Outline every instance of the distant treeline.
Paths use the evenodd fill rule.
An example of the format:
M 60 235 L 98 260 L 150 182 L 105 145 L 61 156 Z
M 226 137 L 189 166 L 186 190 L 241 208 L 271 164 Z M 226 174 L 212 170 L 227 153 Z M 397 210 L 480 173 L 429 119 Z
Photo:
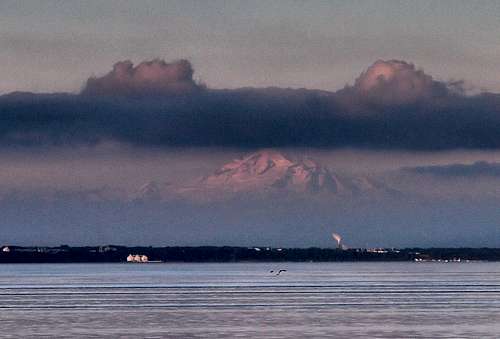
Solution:
M 416 248 L 394 249 L 349 249 L 313 248 L 267 248 L 227 247 L 204 246 L 196 247 L 129 247 L 123 246 L 73 247 L 63 245 L 58 247 L 26 247 L 12 246 L 0 248 L 0 263 L 61 263 L 94 262 L 125 262 L 129 254 L 146 255 L 150 261 L 175 262 L 242 262 L 246 261 L 301 262 L 311 261 L 315 262 L 356 261 L 460 261 L 473 260 L 500 261 L 500 248 Z

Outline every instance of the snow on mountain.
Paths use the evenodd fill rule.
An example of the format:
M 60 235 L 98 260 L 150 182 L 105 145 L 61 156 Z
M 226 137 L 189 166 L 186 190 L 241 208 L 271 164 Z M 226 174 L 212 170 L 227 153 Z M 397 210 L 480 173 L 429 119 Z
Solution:
M 130 201 L 162 201 L 174 199 L 182 199 L 208 201 L 225 199 L 231 197 L 254 195 L 261 196 L 272 193 L 275 198 L 282 194 L 296 194 L 300 196 L 324 195 L 336 197 L 360 196 L 367 193 L 380 192 L 386 188 L 382 185 L 367 177 L 342 175 L 334 172 L 312 159 L 308 158 L 293 160 L 281 152 L 271 149 L 264 149 L 238 159 L 233 160 L 223 165 L 211 174 L 200 178 L 193 183 L 161 184 L 154 182 L 147 183 L 138 189 Z
M 293 164 L 291 161 L 284 157 L 281 153 L 271 150 L 267 150 L 251 154 L 241 159 L 234 160 L 224 165 L 212 174 L 202 179 L 200 184 L 203 188 L 210 189 L 225 189 L 237 192 L 271 187 L 275 185 L 286 175 L 288 170 Z
M 107 202 L 162 202 L 178 200 L 202 201 L 206 202 L 224 200 L 229 198 L 252 197 L 258 199 L 268 197 L 272 198 L 289 197 L 309 198 L 315 196 L 326 201 L 333 197 L 339 197 L 370 196 L 370 193 L 388 193 L 393 194 L 386 186 L 368 177 L 341 174 L 337 173 L 309 158 L 293 159 L 278 151 L 271 149 L 264 149 L 227 163 L 222 166 L 211 174 L 192 181 L 175 183 L 151 181 L 146 183 L 132 192 L 107 186 L 89 189 L 24 191 L 8 190 L 0 190 L 0 201 L 60 201 Z
M 240 159 L 234 160 L 222 166 L 211 175 L 205 177 L 199 182 L 198 189 L 234 192 L 251 192 L 280 191 L 284 190 L 303 193 L 313 193 L 326 192 L 336 194 L 353 194 L 376 189 L 379 186 L 366 177 L 356 177 L 340 176 L 309 158 L 293 161 L 280 152 L 273 150 L 262 150 Z

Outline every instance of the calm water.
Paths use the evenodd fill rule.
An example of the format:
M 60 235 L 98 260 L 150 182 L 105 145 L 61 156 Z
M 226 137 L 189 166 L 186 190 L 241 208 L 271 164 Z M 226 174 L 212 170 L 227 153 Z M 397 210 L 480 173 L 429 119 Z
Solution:
M 283 338 L 324 337 L 347 338 L 365 337 L 374 338 L 500 338 L 500 263 L 253 263 L 237 264 L 50 264 L 0 265 L 0 337 L 15 338 L 43 337 L 202 338 Z M 268 271 L 284 268 L 288 271 L 276 276 Z

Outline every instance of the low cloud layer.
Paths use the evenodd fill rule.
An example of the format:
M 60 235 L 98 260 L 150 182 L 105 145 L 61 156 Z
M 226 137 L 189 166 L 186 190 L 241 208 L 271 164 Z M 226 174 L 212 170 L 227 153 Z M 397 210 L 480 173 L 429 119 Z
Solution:
M 14 93 L 0 97 L 0 147 L 21 146 L 96 144 L 111 141 L 147 147 L 191 146 L 254 147 L 293 147 L 300 146 L 324 148 L 349 147 L 371 149 L 443 150 L 450 149 L 500 149 L 500 95 L 491 93 L 469 96 L 461 92 L 459 86 L 436 80 L 410 63 L 394 60 L 376 62 L 360 75 L 352 85 L 336 92 L 299 89 L 264 88 L 260 89 L 215 90 L 201 87 L 192 80 L 193 71 L 189 62 L 184 60 L 170 63 L 154 59 L 135 66 L 129 61 L 117 63 L 111 72 L 101 77 L 89 79 L 81 94 L 46 94 L 42 95 Z
M 440 177 L 462 177 L 466 178 L 485 177 L 500 177 L 500 163 L 492 163 L 484 161 L 478 161 L 471 164 L 456 164 L 428 166 L 407 167 L 403 169 L 404 171 L 416 174 L 437 176 Z
M 132 61 L 120 61 L 114 65 L 112 71 L 101 77 L 97 77 L 89 78 L 82 92 L 83 95 L 126 96 L 126 97 L 170 95 L 190 93 L 199 89 L 199 86 L 193 81 L 193 70 L 189 61 L 183 60 L 167 63 L 162 60 L 157 59 L 143 62 L 134 67 Z

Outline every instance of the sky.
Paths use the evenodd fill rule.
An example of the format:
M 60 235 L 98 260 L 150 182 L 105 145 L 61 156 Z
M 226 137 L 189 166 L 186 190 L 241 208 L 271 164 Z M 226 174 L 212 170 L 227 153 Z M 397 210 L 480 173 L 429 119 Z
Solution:
M 493 1 L 126 1 L 0 1 L 0 206 L 4 214 L 0 221 L 0 243 L 27 245 L 71 244 L 297 246 L 335 246 L 330 233 L 340 233 L 349 246 L 500 246 L 500 153 L 499 2 Z
M 116 61 L 129 59 L 136 63 L 146 59 L 161 58 L 168 60 L 188 58 L 196 70 L 195 77 L 215 88 L 262 87 L 271 86 L 336 90 L 341 88 L 377 59 L 400 59 L 410 61 L 442 80 L 457 79 L 466 81 L 471 87 L 500 91 L 498 56 L 500 29 L 500 4 L 496 1 L 284 1 L 118 1 L 23 1 L 8 0 L 0 2 L 0 60 L 0 93 L 21 90 L 40 92 L 66 91 L 77 92 L 89 75 L 102 75 Z

